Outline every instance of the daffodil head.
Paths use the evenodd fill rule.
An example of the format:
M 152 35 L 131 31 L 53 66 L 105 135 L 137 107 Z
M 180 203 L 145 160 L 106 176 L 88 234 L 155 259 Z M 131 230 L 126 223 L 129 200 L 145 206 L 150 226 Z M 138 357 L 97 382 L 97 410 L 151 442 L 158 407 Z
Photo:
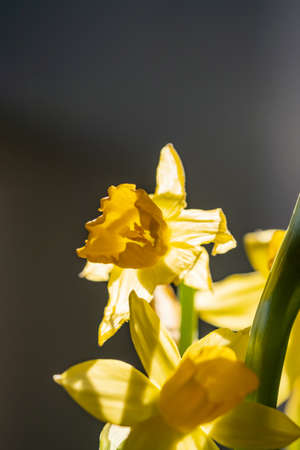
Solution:
M 154 265 L 166 252 L 168 248 L 168 228 L 160 209 L 143 189 L 138 189 L 132 184 L 123 184 L 116 186 L 111 186 L 108 190 L 108 197 L 101 199 L 101 206 L 99 210 L 103 214 L 96 219 L 87 223 L 86 227 L 89 233 L 85 246 L 77 250 L 77 255 L 91 262 L 108 264 L 112 263 L 122 268 L 132 268 L 137 269 Z
M 76 251 L 80 257 L 87 259 L 87 263 L 80 276 L 96 281 L 108 281 L 109 301 L 99 328 L 99 344 L 101 345 L 118 330 L 121 325 L 130 318 L 128 300 L 130 291 L 135 290 L 139 296 L 148 301 L 152 300 L 155 286 L 173 283 L 178 284 L 183 281 L 187 285 L 197 289 L 210 289 L 211 283 L 208 254 L 203 245 L 213 243 L 212 254 L 225 253 L 237 244 L 228 230 L 225 216 L 220 208 L 207 211 L 196 209 L 186 209 L 185 175 L 182 163 L 173 146 L 169 144 L 161 150 L 156 179 L 157 185 L 154 194 L 149 195 L 142 189 L 138 189 L 132 184 L 122 184 L 108 188 L 108 196 L 101 200 L 100 208 L 101 216 L 87 223 L 86 227 L 89 233 L 85 245 Z
M 122 450 L 181 450 L 185 448 L 216 448 L 212 438 L 229 447 L 245 447 L 251 441 L 251 448 L 280 448 L 300 436 L 300 429 L 277 410 L 250 402 L 243 402 L 245 395 L 256 388 L 258 383 L 257 376 L 236 358 L 235 347 L 239 334 L 226 330 L 217 330 L 189 347 L 181 359 L 176 345 L 149 304 L 132 293 L 130 300 L 130 310 L 131 314 L 130 327 L 131 337 L 148 377 L 129 365 L 120 361 L 104 359 L 89 361 L 73 366 L 61 375 L 55 377 L 55 381 L 64 387 L 71 396 L 85 409 L 99 420 L 127 428 L 122 431 Z M 111 439 L 104 434 L 103 439 Z

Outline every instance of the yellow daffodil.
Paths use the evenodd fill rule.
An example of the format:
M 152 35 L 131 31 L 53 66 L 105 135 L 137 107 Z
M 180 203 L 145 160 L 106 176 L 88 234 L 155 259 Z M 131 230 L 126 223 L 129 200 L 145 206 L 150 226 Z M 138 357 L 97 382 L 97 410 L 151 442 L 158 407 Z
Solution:
M 87 259 L 87 263 L 80 276 L 95 281 L 108 281 L 109 300 L 104 312 L 104 316 L 99 328 L 99 344 L 102 345 L 129 317 L 128 297 L 131 290 L 135 290 L 140 297 L 148 301 L 152 299 L 156 285 L 182 282 L 197 289 L 208 288 L 211 283 L 208 255 L 202 244 L 214 243 L 212 254 L 224 253 L 236 246 L 236 242 L 227 229 L 226 219 L 221 209 L 210 210 L 186 209 L 185 176 L 181 160 L 172 145 L 168 144 L 161 151 L 157 172 L 157 185 L 154 195 L 149 195 L 142 189 L 138 189 L 132 184 L 122 184 L 108 188 L 108 197 L 102 198 L 100 210 L 102 215 L 86 224 L 89 234 L 84 246 L 76 251 L 79 256 Z
M 273 261 L 275 257 L 284 235 L 284 231 L 280 230 L 266 230 L 246 234 L 244 240 L 245 247 L 248 258 L 255 271 L 250 273 L 231 275 L 221 281 L 213 283 L 213 289 L 208 292 L 198 292 L 195 296 L 195 306 L 201 318 L 206 321 L 216 326 L 227 327 L 233 330 L 239 330 L 251 326 L 256 310 Z
M 250 273 L 232 275 L 219 282 L 213 283 L 213 292 L 198 292 L 195 296 L 195 304 L 201 318 L 206 321 L 216 326 L 220 326 L 227 327 L 233 330 L 239 330 L 251 326 L 254 316 L 272 264 L 283 239 L 285 231 L 281 230 L 266 230 L 247 234 L 244 241 L 247 255 L 255 271 Z M 300 360 L 299 356 L 300 334 L 300 315 L 299 313 L 293 326 L 290 338 L 282 376 L 279 397 L 279 403 L 285 401 L 292 391 L 295 380 L 300 374 Z
M 224 445 L 231 447 L 262 448 L 278 448 L 286 445 L 300 436 L 300 429 L 282 413 L 277 410 L 255 403 L 243 401 L 246 394 L 256 389 L 258 385 L 257 377 L 236 356 L 244 351 L 244 334 L 222 329 L 212 333 L 191 345 L 181 359 L 176 345 L 149 304 L 132 293 L 130 297 L 130 331 L 133 342 L 147 374 L 148 378 L 129 364 L 114 360 L 94 360 L 75 365 L 62 374 L 55 376 L 55 381 L 65 388 L 72 398 L 87 411 L 100 420 L 122 427 L 130 427 L 123 430 L 123 434 L 115 448 L 121 443 L 122 450 L 175 450 L 218 449 L 213 439 Z M 109 441 L 109 429 L 106 428 L 102 437 Z M 110 446 L 101 445 L 104 450 Z

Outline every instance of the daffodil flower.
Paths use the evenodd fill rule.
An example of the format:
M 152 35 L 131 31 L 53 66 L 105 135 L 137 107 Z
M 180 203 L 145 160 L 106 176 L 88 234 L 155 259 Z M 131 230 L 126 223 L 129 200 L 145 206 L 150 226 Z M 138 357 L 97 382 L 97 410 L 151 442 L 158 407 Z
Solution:
M 212 292 L 198 292 L 195 296 L 195 305 L 202 319 L 216 326 L 227 327 L 233 330 L 239 330 L 251 326 L 263 290 L 272 264 L 283 239 L 285 231 L 281 230 L 265 230 L 246 234 L 244 240 L 246 252 L 251 263 L 255 271 L 250 273 L 232 275 L 219 282 L 214 283 Z M 299 356 L 300 336 L 300 314 L 298 314 L 291 333 L 283 370 L 279 394 L 279 404 L 286 400 L 289 396 L 292 390 L 295 381 L 300 374 L 300 360 Z
M 255 271 L 243 274 L 235 274 L 227 277 L 221 281 L 213 283 L 213 289 L 208 292 L 198 292 L 195 296 L 195 307 L 202 319 L 218 327 L 227 327 L 233 330 L 239 330 L 251 326 L 264 287 L 269 273 L 270 268 L 284 235 L 284 231 L 280 230 L 260 230 L 255 232 L 246 234 L 244 239 L 245 249 L 250 262 Z
M 142 189 L 136 189 L 135 184 L 122 184 L 108 188 L 108 197 L 102 198 L 100 210 L 103 214 L 86 224 L 89 234 L 84 246 L 76 251 L 79 256 L 87 259 L 87 263 L 80 276 L 95 281 L 108 281 L 109 300 L 104 312 L 104 316 L 99 328 L 99 344 L 101 345 L 118 330 L 118 329 L 129 317 L 128 297 L 131 290 L 135 290 L 140 297 L 148 301 L 152 299 L 154 290 L 157 285 L 183 282 L 187 285 L 198 289 L 211 287 L 208 255 L 202 244 L 214 243 L 212 254 L 224 253 L 236 246 L 236 242 L 227 229 L 226 219 L 221 209 L 210 210 L 186 209 L 185 176 L 181 160 L 172 145 L 168 144 L 161 151 L 157 172 L 157 186 L 153 195 L 149 195 Z
M 258 384 L 257 376 L 238 359 L 237 354 L 243 352 L 244 338 L 243 332 L 238 334 L 227 330 L 219 330 L 192 344 L 187 350 L 181 359 L 176 345 L 149 304 L 132 293 L 130 299 L 130 331 L 133 342 L 147 374 L 148 378 L 129 364 L 114 360 L 94 360 L 75 365 L 62 374 L 55 376 L 55 381 L 65 388 L 74 400 L 97 419 L 116 425 L 125 427 L 121 445 L 122 450 L 194 450 L 199 449 L 214 450 L 218 448 L 213 440 L 230 447 L 261 448 L 278 448 L 286 445 L 300 436 L 300 430 L 289 418 L 279 411 L 259 404 L 243 401 L 246 394 L 256 389 Z M 108 439 L 109 430 L 106 430 L 102 439 Z

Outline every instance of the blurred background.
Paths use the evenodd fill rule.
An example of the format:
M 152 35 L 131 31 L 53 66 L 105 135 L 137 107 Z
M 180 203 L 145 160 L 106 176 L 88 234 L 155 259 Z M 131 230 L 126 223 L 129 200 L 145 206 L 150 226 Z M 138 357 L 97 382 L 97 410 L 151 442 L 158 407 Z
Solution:
M 98 357 L 118 358 L 138 364 L 129 339 L 126 326 L 102 348 L 97 347 L 97 329 L 107 297 L 104 285 L 81 280 L 77 276 L 84 263 L 75 256 L 75 248 L 81 246 L 86 236 L 83 222 L 96 216 L 100 197 L 105 196 L 108 185 L 131 182 L 152 192 L 155 186 L 155 171 L 160 149 L 168 142 L 173 142 L 185 165 L 189 206 L 204 209 L 222 207 L 227 215 L 230 228 L 240 245 L 229 254 L 212 258 L 211 263 L 215 280 L 230 273 L 248 271 L 250 267 L 243 252 L 242 235 L 257 228 L 286 227 L 299 191 L 300 93 L 300 4 L 296 1 L 199 1 L 122 2 L 86 1 L 20 2 L 12 0 L 1 5 L 0 132 L 1 266 L 1 375 L 0 440 L 2 448 L 13 450 L 76 450 L 97 449 L 100 424 L 84 412 L 53 382 L 51 377 L 77 362 Z

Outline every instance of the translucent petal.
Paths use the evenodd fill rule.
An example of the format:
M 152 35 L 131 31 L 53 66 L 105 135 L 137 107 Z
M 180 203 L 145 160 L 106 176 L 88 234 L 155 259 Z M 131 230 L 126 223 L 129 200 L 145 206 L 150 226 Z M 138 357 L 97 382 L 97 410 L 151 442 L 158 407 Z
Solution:
M 178 450 L 177 444 L 179 439 L 183 439 L 184 435 L 169 427 L 163 420 L 161 416 L 156 416 L 144 422 L 137 424 L 131 428 L 131 431 L 127 439 L 123 445 L 122 450 Z
M 130 296 L 130 327 L 131 337 L 140 359 L 150 379 L 160 386 L 162 386 L 166 379 L 172 375 L 180 361 L 180 355 L 177 346 L 166 330 L 162 325 L 160 320 L 150 305 L 144 300 L 138 298 L 133 291 Z
M 167 194 L 171 194 L 175 195 L 179 197 L 181 196 L 185 197 L 185 175 L 183 166 L 180 158 L 172 144 L 169 143 L 161 149 L 160 158 L 156 173 L 156 186 L 155 193 L 156 195 Z
M 84 409 L 99 420 L 119 425 L 131 425 L 144 420 L 154 415 L 157 410 L 157 402 L 159 394 L 159 390 L 147 377 L 130 365 L 121 361 L 120 360 L 93 360 L 78 364 L 70 368 L 61 375 L 56 375 L 54 379 L 59 384 L 64 387 L 71 397 Z
M 248 342 L 249 338 L 249 328 L 236 332 L 230 330 L 225 328 L 220 328 L 211 332 L 199 340 L 194 342 L 186 351 L 183 356 L 183 360 L 187 357 L 194 358 L 199 354 L 199 352 L 203 347 L 224 346 L 231 348 L 235 353 L 238 360 L 244 361 Z
M 222 210 L 219 207 L 218 209 L 205 211 L 206 210 L 191 209 L 181 211 L 180 215 L 169 221 L 168 224 L 171 232 L 170 241 L 172 244 L 179 243 L 184 243 L 191 246 L 197 246 L 213 242 L 214 244 L 212 254 L 225 253 L 236 246 L 236 242 L 235 240 L 228 230 L 227 225 L 226 218 Z
M 173 288 L 169 285 L 158 285 L 154 291 L 154 296 L 151 305 L 156 313 L 160 319 L 163 325 L 177 344 L 179 341 L 180 335 L 181 313 L 181 307 Z
M 103 428 L 100 434 L 99 441 L 99 450 L 122 450 L 122 444 L 128 436 L 130 431 L 130 427 L 126 427 L 107 423 Z
M 88 280 L 98 282 L 107 281 L 109 277 L 111 271 L 113 267 L 113 264 L 94 263 L 87 261 L 82 271 L 80 272 L 79 277 L 81 278 L 85 278 Z
M 209 264 L 209 256 L 205 248 L 203 246 L 200 253 L 191 269 L 183 272 L 179 277 L 180 280 L 183 280 L 185 285 L 202 291 L 207 291 L 212 289 L 212 283 Z
M 152 198 L 157 205 L 162 210 L 164 218 L 169 218 L 179 214 L 182 209 L 186 206 L 185 197 L 186 199 L 185 186 L 185 176 L 182 163 L 172 144 L 168 144 L 161 150 L 159 163 L 157 169 L 157 177 L 156 175 L 157 183 L 155 193 Z
M 269 254 L 269 246 L 273 235 L 275 230 L 272 229 L 268 230 L 258 230 L 254 232 L 246 234 L 244 237 L 244 243 L 246 252 L 249 260 L 251 264 L 255 270 L 260 272 L 263 276 L 267 277 L 270 269 L 269 264 L 270 255 Z
M 179 441 L 177 445 L 176 450 L 218 450 L 218 446 L 214 442 L 213 440 L 209 438 L 201 428 L 202 427 L 198 427 L 190 433 L 186 435 L 183 439 Z
M 285 411 L 288 416 L 298 425 L 300 425 L 300 377 L 295 380 L 293 387 L 292 394 L 286 406 Z M 290 450 L 299 450 L 300 448 L 300 439 L 293 443 L 287 448 Z
M 213 283 L 213 292 L 197 292 L 195 295 L 195 307 L 202 319 L 218 327 L 227 327 L 236 330 L 245 328 L 251 325 L 262 293 L 266 280 L 258 271 L 246 274 L 237 274 L 230 276 L 219 282 Z
M 289 419 L 286 415 L 275 409 L 253 402 L 243 402 L 231 411 L 210 424 L 204 427 L 206 431 L 211 437 L 224 446 L 232 448 L 238 447 L 245 448 L 280 448 L 284 447 L 300 436 L 300 428 Z
M 128 301 L 130 292 L 133 290 L 141 297 L 149 301 L 151 300 L 154 287 L 155 286 L 148 283 L 148 286 L 143 285 L 138 276 L 139 271 L 135 269 L 122 269 L 115 266 L 112 270 L 108 285 L 109 296 L 109 300 L 105 309 L 103 318 L 99 328 L 99 345 L 103 345 L 106 340 L 116 333 L 123 323 L 129 319 L 129 303 Z

